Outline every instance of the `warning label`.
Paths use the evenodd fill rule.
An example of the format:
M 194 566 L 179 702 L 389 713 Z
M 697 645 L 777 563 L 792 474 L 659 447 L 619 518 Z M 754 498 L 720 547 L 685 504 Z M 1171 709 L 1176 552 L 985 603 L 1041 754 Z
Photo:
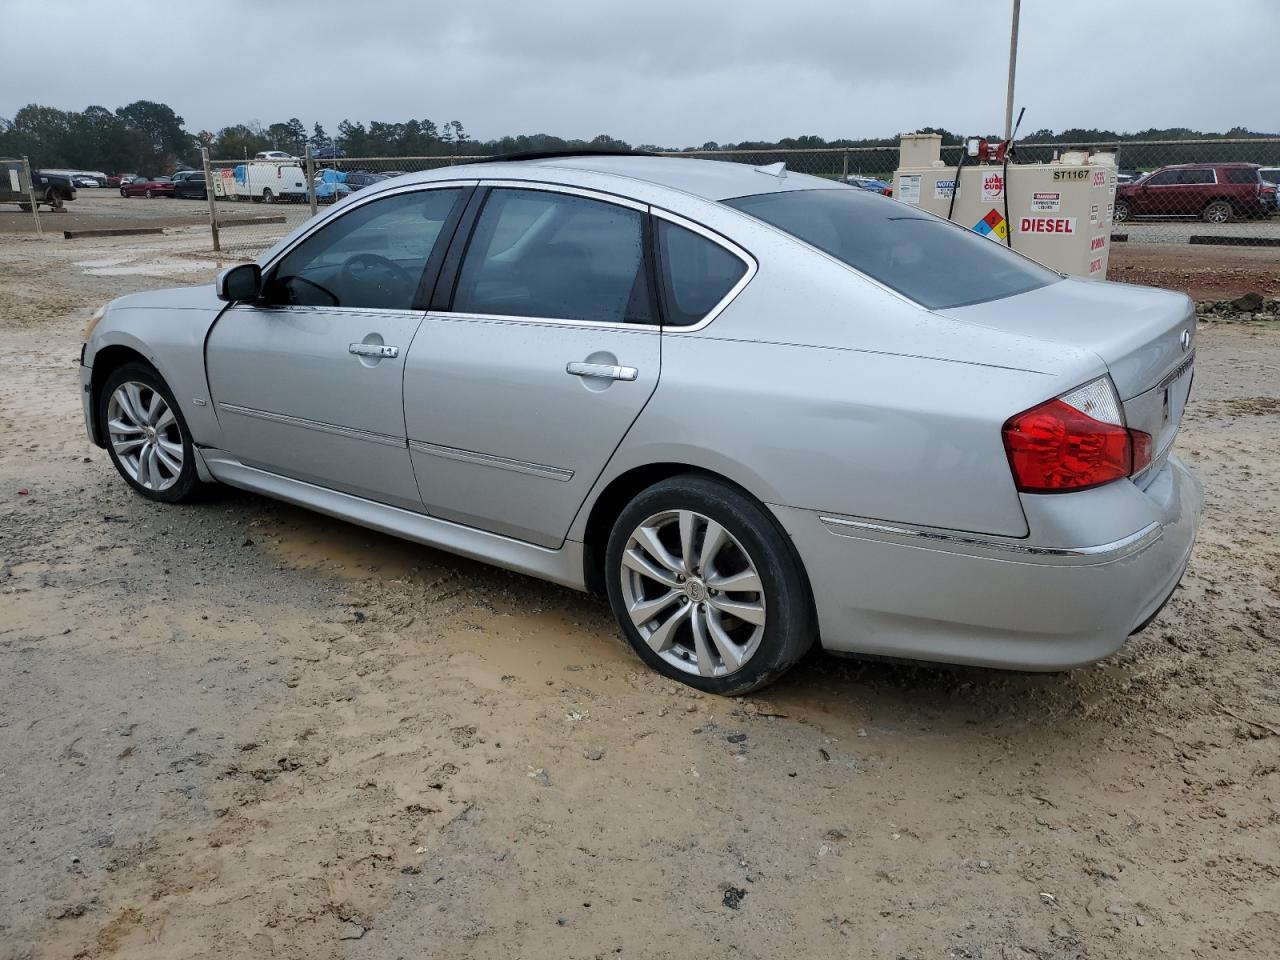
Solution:
M 1008 236 L 1008 223 L 1000 212 L 995 209 L 991 209 L 988 214 L 972 227 L 974 231 L 993 240 L 1004 241 Z
M 1034 192 L 1032 196 L 1030 207 L 1032 211 L 1037 213 L 1050 212 L 1058 212 L 1061 208 L 1061 192 Z
M 1096 258 L 1091 261 L 1089 267 L 1089 273 L 1092 274 L 1101 271 L 1103 262 L 1101 258 Z
M 1095 236 L 1091 241 L 1090 248 L 1090 252 L 1101 250 L 1105 245 L 1107 241 L 1106 235 Z
M 920 204 L 921 184 L 921 175 L 911 175 L 900 177 L 899 188 L 897 199 L 904 203 L 915 205 Z
M 950 200 L 956 188 L 956 181 L 953 179 L 940 179 L 935 182 L 934 189 L 934 200 Z

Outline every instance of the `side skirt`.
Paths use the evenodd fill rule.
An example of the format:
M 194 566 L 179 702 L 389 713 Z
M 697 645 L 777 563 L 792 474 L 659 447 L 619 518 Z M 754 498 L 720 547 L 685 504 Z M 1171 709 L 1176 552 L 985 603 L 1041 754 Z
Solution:
M 583 544 L 567 539 L 562 547 L 554 550 L 351 495 L 247 466 L 226 452 L 204 447 L 199 454 L 212 477 L 231 486 L 262 494 L 385 533 L 582 591 L 587 590 L 583 578 Z

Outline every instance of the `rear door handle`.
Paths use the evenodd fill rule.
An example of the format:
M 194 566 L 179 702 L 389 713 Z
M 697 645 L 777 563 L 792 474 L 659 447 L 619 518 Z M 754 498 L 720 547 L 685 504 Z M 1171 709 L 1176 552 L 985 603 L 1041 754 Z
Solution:
M 599 363 L 577 362 L 569 362 L 566 366 L 566 372 L 574 376 L 625 381 L 635 381 L 638 377 L 638 370 L 634 367 Z
M 399 351 L 398 346 L 366 343 L 350 343 L 349 348 L 349 353 L 356 356 L 382 359 L 398 357 Z

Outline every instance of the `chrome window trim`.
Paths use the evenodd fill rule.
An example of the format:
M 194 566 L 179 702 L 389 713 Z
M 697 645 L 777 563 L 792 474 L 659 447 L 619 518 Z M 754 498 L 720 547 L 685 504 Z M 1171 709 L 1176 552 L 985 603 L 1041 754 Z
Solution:
M 300 244 L 312 236 L 320 229 L 338 220 L 364 205 L 392 196 L 438 189 L 474 187 L 480 182 L 476 178 L 466 179 L 448 180 L 412 183 L 385 190 L 377 190 L 366 196 L 355 195 L 355 199 L 335 212 L 332 208 L 323 216 L 316 216 L 302 233 L 298 234 L 289 245 L 278 252 L 269 260 L 259 265 L 264 276 L 273 269 Z
M 954 553 L 964 556 L 980 556 L 1007 561 L 1087 565 L 1113 562 L 1144 550 L 1163 536 L 1163 527 L 1157 522 L 1152 522 L 1132 534 L 1108 543 L 1075 547 L 1049 547 L 979 536 L 825 515 L 819 515 L 820 522 L 834 535 L 890 543 L 898 542 L 885 537 L 903 538 L 906 542 L 901 545 Z
M 423 318 L 428 311 L 419 309 L 381 308 L 346 306 L 328 306 L 293 304 L 260 304 L 244 301 L 238 301 L 230 305 L 231 310 L 243 309 L 257 312 L 266 311 L 270 312 L 313 313 L 324 312 L 346 314 L 379 315 L 398 317 L 410 317 Z
M 580 196 L 587 199 L 591 199 L 625 207 L 647 214 L 650 209 L 649 204 L 620 195 L 574 185 L 551 182 L 529 180 L 486 178 L 478 182 L 478 186 L 505 189 L 525 189 L 536 192 L 548 192 Z
M 492 322 L 581 327 L 591 329 L 605 329 L 620 332 L 653 333 L 661 332 L 664 328 L 655 324 L 647 324 L 601 321 L 590 321 L 567 318 L 535 317 L 516 315 L 483 314 L 441 311 L 430 311 L 427 315 L 426 320 L 478 322 Z
M 518 473 L 554 480 L 560 482 L 569 482 L 574 476 L 574 470 L 546 465 L 539 463 L 508 458 L 415 440 L 410 440 L 408 446 L 413 451 L 450 460 L 493 467 Z
M 408 444 L 404 438 L 276 413 L 225 402 L 218 402 L 217 406 L 219 410 L 245 417 L 307 429 L 322 433 L 389 446 L 405 448 Z
M 726 237 L 696 222 L 669 211 L 655 207 L 650 209 L 654 216 L 691 231 L 718 245 L 741 260 L 747 266 L 744 274 L 716 305 L 697 323 L 684 326 L 664 325 L 663 330 L 668 333 L 677 334 L 697 332 L 705 328 L 725 310 L 758 273 L 758 263 L 753 255 Z M 654 266 L 659 272 L 662 268 L 660 263 Z

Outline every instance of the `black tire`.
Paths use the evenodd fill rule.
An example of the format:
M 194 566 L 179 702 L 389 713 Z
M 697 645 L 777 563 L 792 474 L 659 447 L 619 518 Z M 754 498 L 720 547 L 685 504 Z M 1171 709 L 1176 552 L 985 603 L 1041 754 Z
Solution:
M 790 541 L 767 509 L 726 482 L 696 474 L 684 474 L 661 482 L 640 493 L 617 517 L 607 543 L 605 575 L 609 600 L 622 632 L 641 659 L 659 673 L 709 693 L 730 696 L 753 691 L 779 678 L 805 654 L 816 638 L 816 619 L 807 579 Z M 667 511 L 693 511 L 725 528 L 760 579 L 759 596 L 767 613 L 758 646 L 739 668 L 712 677 L 684 670 L 665 659 L 650 647 L 629 615 L 624 584 L 624 553 L 633 534 L 647 520 Z M 684 636 L 686 646 L 693 645 L 688 617 L 671 636 Z
M 153 191 L 149 188 L 145 190 L 145 198 L 149 199 L 153 198 Z
M 130 362 L 120 367 L 109 375 L 95 399 L 98 423 L 110 457 L 118 472 L 137 493 L 151 500 L 166 503 L 178 503 L 194 500 L 202 488 L 195 464 L 195 456 L 190 433 L 181 410 L 164 380 L 154 368 L 144 362 Z M 158 394 L 174 414 L 183 450 L 182 468 L 173 484 L 162 489 L 153 489 L 140 484 L 122 464 L 120 457 L 112 443 L 108 429 L 108 410 L 112 395 L 118 387 L 128 382 L 139 383 Z
M 1117 200 L 1114 205 L 1113 216 L 1113 222 L 1120 223 L 1126 222 L 1131 218 L 1130 209 L 1128 203 L 1122 200 Z
M 122 197 L 126 197 L 126 199 L 128 195 L 126 189 L 123 187 L 121 187 L 119 192 Z
M 1205 222 L 1221 224 L 1232 221 L 1236 217 L 1234 208 L 1228 200 L 1218 199 L 1208 203 L 1201 212 L 1201 219 Z
M 274 194 L 269 188 L 265 188 L 262 194 L 262 202 L 266 204 L 273 204 L 276 199 Z

